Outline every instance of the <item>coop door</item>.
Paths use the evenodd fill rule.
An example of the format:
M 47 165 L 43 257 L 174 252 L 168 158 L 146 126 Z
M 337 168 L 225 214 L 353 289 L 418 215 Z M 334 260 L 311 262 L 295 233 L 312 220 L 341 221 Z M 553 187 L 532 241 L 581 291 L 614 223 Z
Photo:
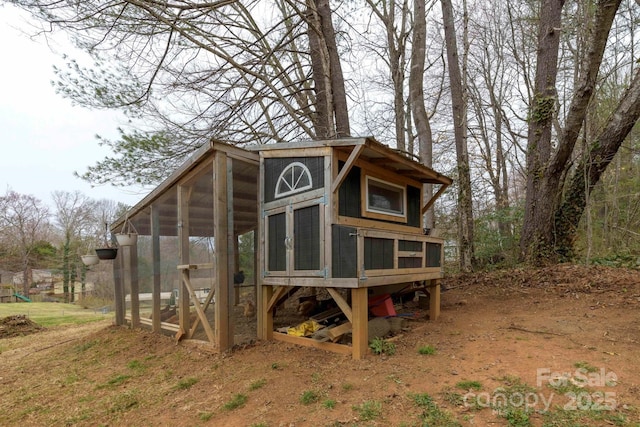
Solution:
M 324 266 L 322 242 L 322 238 L 324 231 L 324 205 L 317 202 L 299 203 L 268 211 L 265 218 L 266 273 L 270 276 L 316 276 L 324 274 Z

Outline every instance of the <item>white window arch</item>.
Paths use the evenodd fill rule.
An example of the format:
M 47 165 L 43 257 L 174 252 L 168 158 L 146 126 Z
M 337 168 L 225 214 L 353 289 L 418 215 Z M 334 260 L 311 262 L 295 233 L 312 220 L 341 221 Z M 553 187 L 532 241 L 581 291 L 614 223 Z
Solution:
M 313 186 L 311 174 L 307 166 L 300 162 L 291 162 L 281 173 L 276 183 L 275 190 L 275 198 L 278 198 L 301 192 L 312 188 Z

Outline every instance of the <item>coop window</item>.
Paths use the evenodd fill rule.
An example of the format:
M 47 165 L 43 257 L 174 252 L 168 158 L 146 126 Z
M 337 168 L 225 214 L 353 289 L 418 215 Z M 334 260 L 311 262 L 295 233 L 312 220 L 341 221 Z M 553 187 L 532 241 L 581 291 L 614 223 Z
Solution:
M 391 183 L 367 176 L 366 179 L 366 211 L 386 215 L 402 218 L 406 218 L 406 192 L 405 188 Z
M 293 162 L 282 171 L 276 183 L 275 192 L 275 198 L 279 198 L 301 192 L 312 188 L 313 186 L 311 174 L 307 166 L 300 162 Z

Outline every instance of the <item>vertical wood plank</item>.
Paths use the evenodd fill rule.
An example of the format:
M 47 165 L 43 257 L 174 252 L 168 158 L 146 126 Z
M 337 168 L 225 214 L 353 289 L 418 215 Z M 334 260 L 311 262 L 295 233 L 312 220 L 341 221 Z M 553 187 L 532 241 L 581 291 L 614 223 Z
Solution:
M 214 181 L 213 193 L 214 207 L 213 212 L 215 259 L 215 307 L 214 311 L 216 343 L 220 351 L 225 351 L 233 345 L 233 337 L 229 335 L 229 278 L 228 266 L 229 262 L 228 243 L 227 179 L 227 169 L 226 153 L 216 150 L 213 167 Z
M 121 262 L 122 256 L 119 250 L 118 256 L 113 261 L 114 292 L 115 306 L 115 324 L 121 326 L 125 324 L 125 306 L 124 285 Z
M 227 298 L 227 325 L 228 349 L 232 348 L 234 344 L 234 323 L 233 319 L 236 290 L 233 285 L 233 277 L 236 270 L 236 255 L 238 251 L 237 242 L 237 237 L 235 233 L 234 218 L 233 193 L 233 159 L 225 155 L 226 163 L 225 169 L 227 177 L 226 181 L 225 202 L 227 213 L 227 226 L 226 230 L 227 252 L 228 256 L 227 261 L 227 286 L 229 291 Z
M 260 295 L 260 301 L 259 310 L 262 314 L 262 321 L 259 326 L 258 333 L 258 338 L 265 340 L 269 340 L 273 339 L 273 311 L 268 309 L 269 303 L 273 295 L 274 286 L 267 286 L 259 285 Z
M 361 359 L 368 353 L 368 307 L 367 288 L 355 288 L 351 290 L 352 300 L 352 353 L 353 359 Z
M 131 301 L 131 319 L 132 327 L 136 328 L 140 327 L 140 313 L 139 290 L 138 267 L 137 244 L 125 247 L 126 251 L 126 259 L 129 265 L 128 275 L 130 279 Z
M 256 294 L 257 338 L 264 340 L 270 339 L 267 332 L 268 326 L 268 315 L 266 307 L 270 298 L 266 289 L 262 284 L 264 279 L 264 273 L 266 270 L 266 252 L 265 229 L 266 228 L 265 219 L 262 215 L 262 206 L 264 202 L 264 159 L 260 157 L 257 201 L 257 216 L 258 222 L 257 227 L 254 233 L 254 249 L 255 253 L 254 274 L 256 286 Z
M 233 271 L 235 273 L 240 271 L 239 252 L 239 246 L 238 242 L 239 236 L 234 233 L 233 237 L 234 247 L 234 252 L 233 250 L 234 258 L 233 262 L 234 266 Z M 242 284 L 235 284 L 233 281 L 230 283 L 234 283 L 234 305 L 240 305 L 240 288 Z
M 440 314 L 441 285 L 441 279 L 432 279 L 430 281 L 429 292 L 430 300 L 429 319 L 434 321 L 437 320 Z
M 160 237 L 159 210 L 156 204 L 151 204 L 151 229 L 152 251 L 152 271 L 153 277 L 152 300 L 152 332 L 161 333 L 161 281 L 160 258 Z
M 177 214 L 178 220 L 178 243 L 180 263 L 184 265 L 189 264 L 189 201 L 191 193 L 191 188 L 183 185 L 178 185 L 178 210 Z M 179 306 L 178 313 L 180 329 L 178 339 L 190 329 L 190 300 L 188 290 L 181 279 L 179 289 L 178 304 Z

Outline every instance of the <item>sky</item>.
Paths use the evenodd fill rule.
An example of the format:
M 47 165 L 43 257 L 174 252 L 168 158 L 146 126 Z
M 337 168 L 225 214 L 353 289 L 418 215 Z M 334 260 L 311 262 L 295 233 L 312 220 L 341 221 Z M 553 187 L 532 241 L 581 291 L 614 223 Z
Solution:
M 99 146 L 95 134 L 116 139 L 118 126 L 125 122 L 125 117 L 114 112 L 94 111 L 72 105 L 71 101 L 56 94 L 51 82 L 54 78 L 53 65 L 64 66 L 62 54 L 66 53 L 73 57 L 82 57 L 82 53 L 74 50 L 63 37 L 59 37 L 57 42 L 49 41 L 55 52 L 42 39 L 32 40 L 23 32 L 31 30 L 24 21 L 22 14 L 11 6 L 0 6 L 0 104 L 0 196 L 9 190 L 34 196 L 53 208 L 52 191 L 78 191 L 94 199 L 108 199 L 133 205 L 143 198 L 151 189 L 135 187 L 122 188 L 106 185 L 93 187 L 88 183 L 74 176 L 74 172 L 83 173 L 90 166 L 111 153 L 107 148 Z

